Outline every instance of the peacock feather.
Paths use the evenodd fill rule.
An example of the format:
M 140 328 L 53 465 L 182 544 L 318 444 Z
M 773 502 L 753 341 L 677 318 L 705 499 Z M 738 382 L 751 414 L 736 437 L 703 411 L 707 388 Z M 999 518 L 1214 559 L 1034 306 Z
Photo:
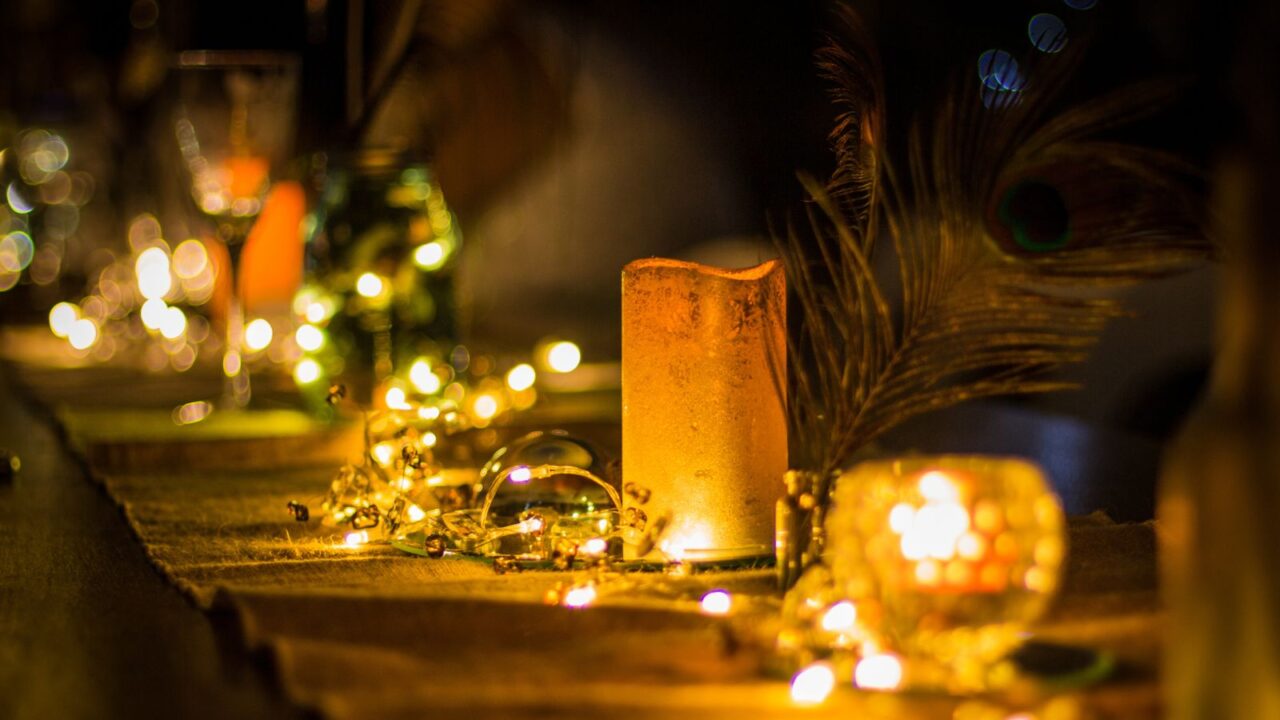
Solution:
M 843 32 L 818 53 L 819 68 L 832 85 L 839 116 L 831 138 L 838 166 L 827 184 L 800 176 L 810 198 L 801 221 L 790 223 L 778 243 L 800 313 L 790 337 L 789 407 L 794 466 L 814 472 L 816 501 L 825 507 L 829 478 L 866 444 L 909 417 L 976 398 L 1051 391 L 1072 387 L 1050 373 L 1063 365 L 1083 361 L 1106 323 L 1124 311 L 1117 301 L 1089 288 L 1126 285 L 1184 270 L 1212 254 L 1200 214 L 1196 173 L 1174 157 L 1150 149 L 1101 139 L 1110 129 L 1137 119 L 1171 98 L 1177 89 L 1170 83 L 1131 88 L 1064 111 L 1050 112 L 1080 55 L 1057 38 L 1031 38 L 1052 52 L 1033 51 L 1019 64 L 1009 53 L 983 53 L 976 78 L 963 77 L 930 118 L 916 121 L 903 159 L 893 158 L 884 141 L 885 116 L 880 64 L 862 23 L 846 8 L 840 15 Z M 876 276 L 885 259 L 897 278 Z

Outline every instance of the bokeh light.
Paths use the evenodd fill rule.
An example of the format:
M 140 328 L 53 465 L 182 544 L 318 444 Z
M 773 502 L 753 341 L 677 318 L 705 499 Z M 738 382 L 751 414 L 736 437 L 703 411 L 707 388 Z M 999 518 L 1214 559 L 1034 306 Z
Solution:
M 715 589 L 704 594 L 700 600 L 700 609 L 703 614 L 720 616 L 728 614 L 732 607 L 732 597 L 730 593 L 721 589 Z
M 903 675 L 903 668 L 901 660 L 895 655 L 888 653 L 880 653 L 867 656 L 860 660 L 854 670 L 854 684 L 861 689 L 886 691 L 894 690 L 901 686 Z
M 98 326 L 92 319 L 82 318 L 75 321 L 69 329 L 67 338 L 71 346 L 78 350 L 85 350 L 93 346 L 98 338 Z
M 410 381 L 419 392 L 425 394 L 433 394 L 440 391 L 442 384 L 440 379 L 432 370 L 431 365 L 425 358 L 418 358 L 411 366 L 408 374 Z
M 577 345 L 569 341 L 559 341 L 547 346 L 545 360 L 547 368 L 557 373 L 568 373 L 577 368 L 581 360 L 581 352 Z
M 189 239 L 179 244 L 175 249 L 173 255 L 173 271 L 180 279 L 189 280 L 196 278 L 207 269 L 209 260 L 205 245 L 196 239 Z
M 304 324 L 299 326 L 295 333 L 295 340 L 300 349 L 310 352 L 318 351 L 324 344 L 325 338 L 323 331 L 313 325 L 308 324 Z
M 167 304 L 162 300 L 158 298 L 153 298 L 143 303 L 140 310 L 140 317 L 145 328 L 152 330 L 159 330 L 164 323 L 168 308 Z
M 20 273 L 29 266 L 34 256 L 34 244 L 29 234 L 19 230 L 6 234 L 0 241 L 0 269 L 12 273 Z
M 80 317 L 79 308 L 74 304 L 66 302 L 59 302 L 50 310 L 49 317 L 50 328 L 54 335 L 60 338 L 67 338 L 72 326 Z
M 526 363 L 522 363 L 509 370 L 506 376 L 506 383 L 511 390 L 518 392 L 526 390 L 534 385 L 536 378 L 536 372 L 532 366 Z
M 1060 52 L 1065 46 L 1067 42 L 1067 31 L 1065 23 L 1058 16 L 1048 13 L 1040 13 L 1032 17 L 1028 24 L 1028 35 L 1032 45 L 1042 52 L 1051 53 Z
M 320 365 L 314 359 L 308 358 L 304 358 L 298 362 L 294 369 L 294 377 L 297 383 L 304 385 L 312 383 L 318 380 L 322 374 Z
M 810 665 L 795 674 L 792 679 L 790 690 L 791 699 L 798 705 L 815 705 L 824 702 L 834 690 L 836 681 L 835 674 L 831 666 L 824 662 L 818 662 Z
M 163 298 L 172 288 L 172 281 L 169 257 L 165 250 L 159 247 L 150 247 L 139 254 L 135 263 L 135 271 L 139 292 L 144 298 L 151 300 Z
M 1025 87 L 1026 79 L 1022 72 L 1016 59 L 1007 51 L 996 49 L 990 49 L 983 52 L 978 58 L 978 72 L 980 80 L 988 87 L 1011 91 L 1019 91 Z
M 445 246 L 441 243 L 437 241 L 432 241 L 419 246 L 414 253 L 414 262 L 421 268 L 428 271 L 438 269 L 442 267 L 447 257 L 447 252 Z
M 181 336 L 185 332 L 187 325 L 187 321 L 185 313 L 180 308 L 176 307 L 170 306 L 165 311 L 160 323 L 159 328 L 161 335 L 168 339 L 175 339 Z
M 244 346 L 251 351 L 260 351 L 268 347 L 273 339 L 274 333 L 271 323 L 263 318 L 256 318 L 245 327 L 244 334 Z
M 383 280 L 376 274 L 367 272 L 363 274 L 357 279 L 356 288 L 358 294 L 366 298 L 375 298 L 383 292 L 384 284 Z

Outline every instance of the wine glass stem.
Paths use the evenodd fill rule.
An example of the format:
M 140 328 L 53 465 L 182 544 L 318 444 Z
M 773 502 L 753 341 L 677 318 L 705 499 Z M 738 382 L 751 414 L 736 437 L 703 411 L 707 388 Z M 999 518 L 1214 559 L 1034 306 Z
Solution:
M 245 408 L 249 403 L 251 396 L 250 373 L 243 355 L 245 319 L 243 306 L 236 287 L 239 276 L 239 262 L 242 242 L 228 242 L 231 278 L 226 325 L 226 345 L 223 358 L 224 384 L 224 404 L 231 409 Z

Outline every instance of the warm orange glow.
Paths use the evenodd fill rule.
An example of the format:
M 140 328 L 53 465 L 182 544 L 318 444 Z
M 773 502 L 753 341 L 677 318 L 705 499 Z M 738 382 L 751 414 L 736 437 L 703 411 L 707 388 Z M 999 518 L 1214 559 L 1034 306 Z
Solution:
M 643 510 L 650 516 L 671 513 L 667 547 L 692 560 L 695 550 L 724 557 L 744 556 L 772 551 L 774 540 L 774 505 L 787 464 L 787 431 L 781 387 L 786 364 L 785 321 L 785 282 L 781 264 L 773 260 L 751 269 L 732 271 L 660 258 L 630 263 L 623 271 L 622 343 L 623 477 L 643 478 L 653 497 Z
M 306 212 L 305 196 L 301 185 L 295 182 L 281 182 L 273 186 L 263 202 L 262 210 L 249 233 L 242 251 L 238 285 L 245 311 L 251 313 L 265 313 L 274 308 L 288 308 L 302 281 L 304 248 L 300 227 Z

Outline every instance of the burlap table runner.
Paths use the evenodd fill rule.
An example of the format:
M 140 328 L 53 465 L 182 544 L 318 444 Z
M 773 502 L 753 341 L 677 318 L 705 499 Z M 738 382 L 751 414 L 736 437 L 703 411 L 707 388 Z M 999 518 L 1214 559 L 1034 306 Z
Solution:
M 335 464 L 359 449 L 353 431 L 312 425 L 299 416 L 259 418 L 226 431 L 173 432 L 152 411 L 111 409 L 109 401 L 78 408 L 54 374 L 19 375 L 28 388 L 54 408 L 99 480 L 120 505 L 156 567 L 199 606 L 232 613 L 248 646 L 268 651 L 283 689 L 293 701 L 335 718 L 396 717 L 795 717 L 785 683 L 764 674 L 769 659 L 752 644 L 754 629 L 738 621 L 702 617 L 685 602 L 655 600 L 644 593 L 603 597 L 599 607 L 578 611 L 541 604 L 544 592 L 567 575 L 542 571 L 497 577 L 485 563 L 459 559 L 432 560 L 377 546 L 354 550 L 340 545 L 337 529 L 290 521 L 284 505 L 290 500 L 314 501 L 323 493 Z M 1045 639 L 1112 650 L 1121 663 L 1114 679 L 1078 694 L 1087 717 L 1138 718 L 1159 715 L 1154 675 L 1159 617 L 1155 595 L 1154 534 L 1151 524 L 1117 525 L 1095 516 L 1073 521 L 1065 592 L 1036 634 Z M 804 713 L 814 717 L 952 717 L 962 702 L 951 698 L 837 693 L 825 706 Z M 704 574 L 677 581 L 696 587 L 727 586 L 745 594 L 767 595 L 769 572 Z

